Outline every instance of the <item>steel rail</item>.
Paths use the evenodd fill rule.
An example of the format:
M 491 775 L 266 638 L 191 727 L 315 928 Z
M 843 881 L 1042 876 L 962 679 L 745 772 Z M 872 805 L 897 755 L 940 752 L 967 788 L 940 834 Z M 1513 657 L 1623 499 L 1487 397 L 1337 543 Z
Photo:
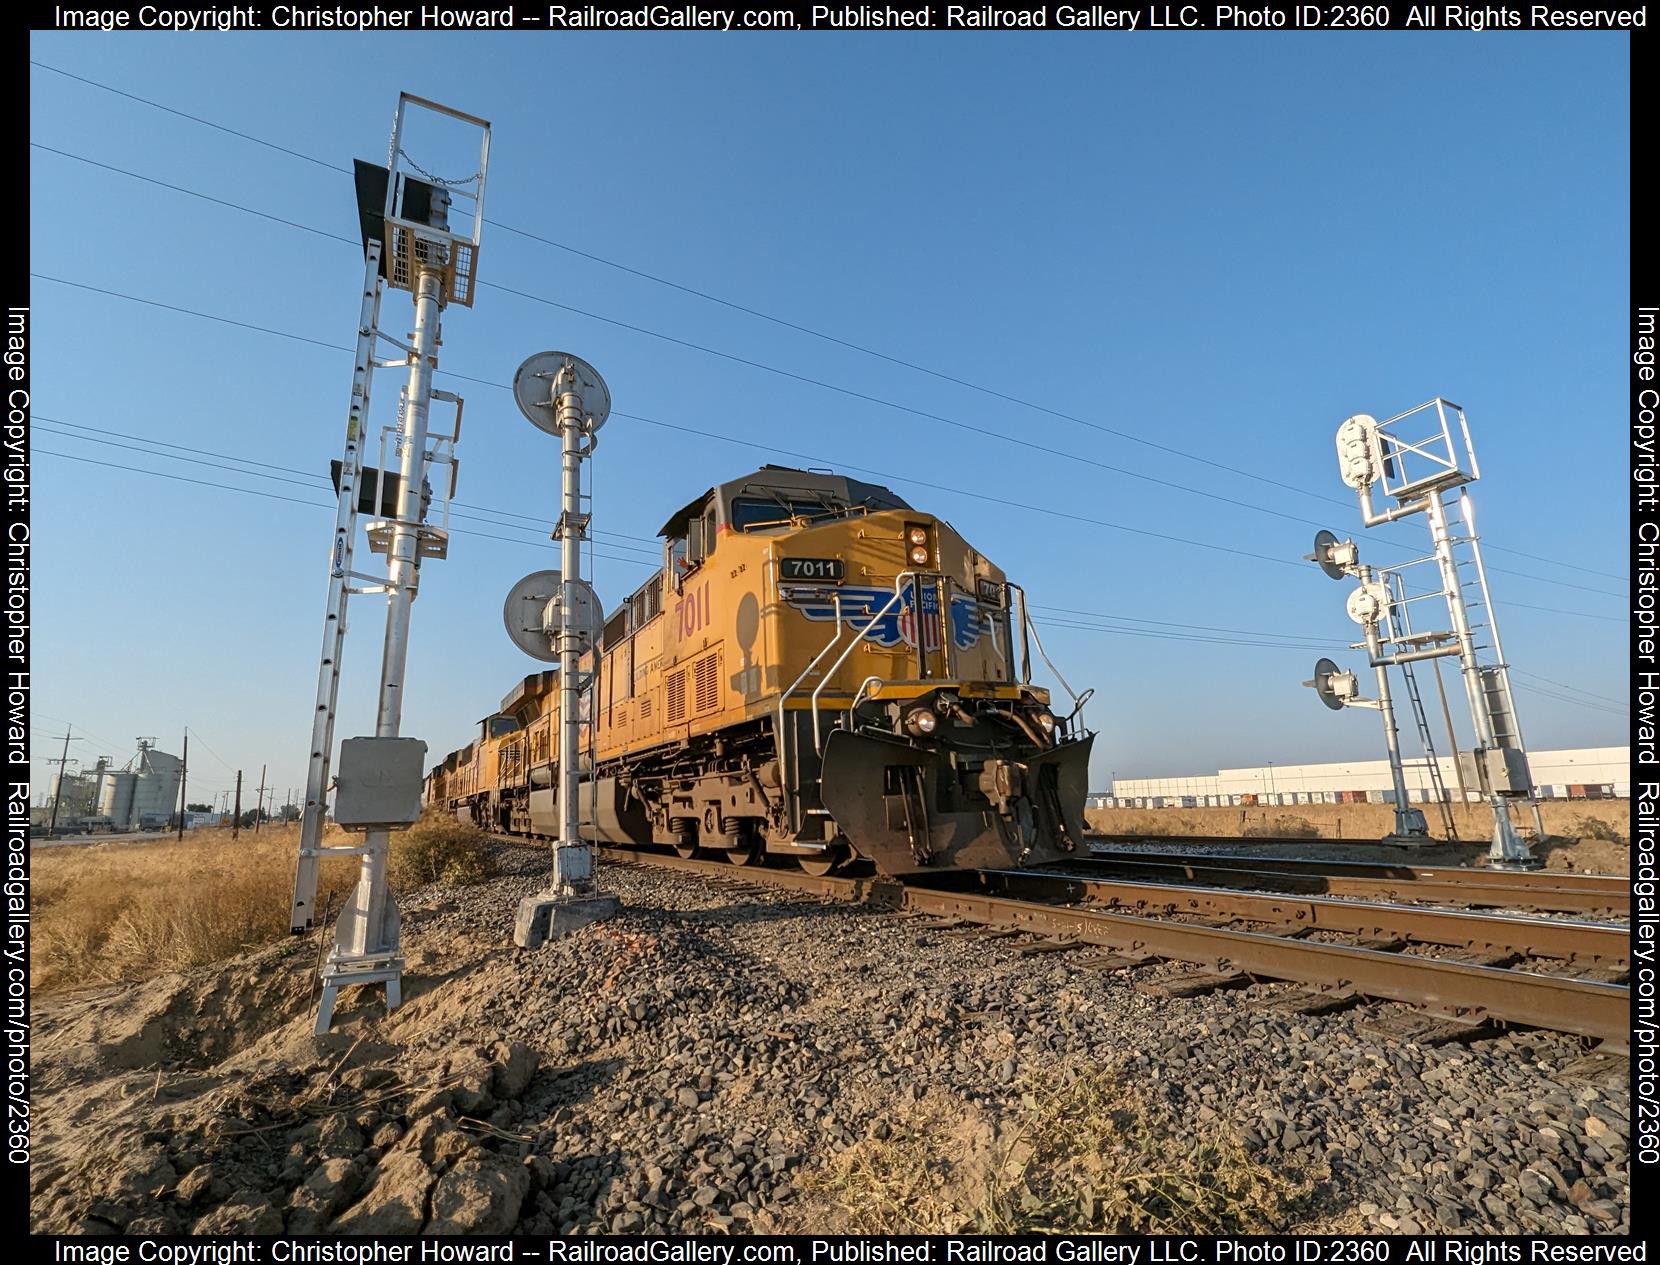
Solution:
M 1260 857 L 1246 855 L 1098 851 L 1062 866 L 1173 874 L 1219 886 L 1290 888 L 1302 892 L 1392 900 L 1439 900 L 1453 903 L 1571 913 L 1620 913 L 1630 911 L 1630 885 L 1624 876 L 1562 874 L 1558 872 L 1520 872 L 1454 867 L 1427 867 L 1399 864 Z
M 1631 938 L 1626 926 L 1431 909 L 1419 906 L 1247 892 L 1195 885 L 1108 880 L 1041 872 L 979 871 L 986 889 L 1012 897 L 1078 902 L 1152 915 L 1195 915 L 1420 944 L 1548 958 L 1590 966 L 1629 969 Z
M 1259 979 L 1301 983 L 1339 995 L 1400 1002 L 1449 1019 L 1537 1027 L 1600 1040 L 1608 1053 L 1629 1052 L 1629 987 L 1569 977 L 1477 965 L 1469 963 L 1085 908 L 1056 906 L 981 894 L 906 886 L 887 879 L 816 877 L 798 872 L 689 860 L 621 849 L 595 849 L 606 861 L 660 866 L 738 884 L 789 889 L 848 902 L 864 902 L 925 915 L 1011 929 L 1143 956 L 1160 957 L 1244 973 Z

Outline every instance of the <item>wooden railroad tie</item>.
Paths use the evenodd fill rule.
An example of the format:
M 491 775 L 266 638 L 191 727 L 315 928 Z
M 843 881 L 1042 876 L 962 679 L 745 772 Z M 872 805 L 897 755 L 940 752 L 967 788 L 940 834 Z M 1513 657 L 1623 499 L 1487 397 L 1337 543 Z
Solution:
M 1311 1016 L 1329 1013 L 1349 1008 L 1357 1004 L 1361 999 L 1357 993 L 1338 989 L 1321 991 L 1300 988 L 1295 990 L 1268 997 L 1257 1003 L 1253 1008 L 1266 1013 L 1294 1014 Z
M 1142 981 L 1136 984 L 1137 991 L 1150 995 L 1177 998 L 1202 996 L 1216 991 L 1245 987 L 1253 982 L 1252 977 L 1244 972 L 1192 972 L 1178 976 Z
M 1074 959 L 1073 964 L 1082 967 L 1111 971 L 1128 970 L 1150 965 L 1165 960 L 1156 956 L 1140 954 L 1122 954 L 1110 952 L 1105 952 L 1086 957 Z
M 1475 1021 L 1400 1010 L 1389 1010 L 1375 1017 L 1362 1020 L 1356 1025 L 1358 1031 L 1389 1040 L 1414 1042 L 1423 1045 L 1435 1046 L 1455 1042 L 1465 1042 L 1496 1034 L 1497 1029 L 1485 1021 Z

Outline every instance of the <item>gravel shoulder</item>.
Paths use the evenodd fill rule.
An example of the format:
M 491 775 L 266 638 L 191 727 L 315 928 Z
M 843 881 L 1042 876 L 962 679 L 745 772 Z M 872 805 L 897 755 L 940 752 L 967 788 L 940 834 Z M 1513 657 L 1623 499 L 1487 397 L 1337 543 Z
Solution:
M 429 1233 L 1068 1228 L 1340 1231 L 1629 1232 L 1629 1106 L 1623 1061 L 1588 1059 L 1569 1037 L 1525 1032 L 1463 1046 L 1383 1042 L 1358 1028 L 1377 1007 L 1310 1017 L 1263 1012 L 1264 987 L 1170 1000 L 1137 989 L 1175 966 L 1112 972 L 1081 966 L 1070 953 L 1022 955 L 1014 941 L 956 936 L 899 917 L 637 867 L 603 866 L 601 880 L 625 901 L 621 916 L 529 953 L 509 943 L 516 901 L 545 884 L 546 852 L 500 844 L 501 874 L 483 885 L 404 895 L 405 1006 L 385 1017 L 378 992 L 348 991 L 329 1037 L 310 1036 L 317 940 L 309 937 L 183 975 L 41 999 L 36 1014 L 32 1229 L 59 1233 Z

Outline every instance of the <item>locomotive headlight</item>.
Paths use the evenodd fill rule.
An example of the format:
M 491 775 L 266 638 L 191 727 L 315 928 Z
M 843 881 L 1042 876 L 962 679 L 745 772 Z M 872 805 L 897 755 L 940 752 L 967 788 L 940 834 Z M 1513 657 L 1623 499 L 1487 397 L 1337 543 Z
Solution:
M 918 707 L 907 714 L 905 721 L 905 728 L 915 736 L 926 736 L 934 732 L 938 723 L 938 718 L 932 710 L 926 707 Z
M 1055 728 L 1055 717 L 1047 709 L 1036 713 L 1035 718 L 1039 726 L 1047 736 L 1052 736 Z
M 930 559 L 928 528 L 923 524 L 909 523 L 905 525 L 903 538 L 907 546 L 907 555 L 911 564 L 921 567 L 927 564 Z

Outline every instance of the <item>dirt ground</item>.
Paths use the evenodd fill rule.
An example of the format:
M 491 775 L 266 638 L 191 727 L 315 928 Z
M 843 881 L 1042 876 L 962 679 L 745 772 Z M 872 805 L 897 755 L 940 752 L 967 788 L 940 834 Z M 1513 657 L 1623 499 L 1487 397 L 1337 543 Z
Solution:
M 570 1233 L 1059 1229 L 1125 1232 L 1448 1231 L 1581 1234 L 1629 1227 L 1626 1063 L 1591 1057 L 1565 1036 L 1523 1032 L 1447 1047 L 1374 1036 L 1375 1005 L 1314 1017 L 1273 1012 L 1276 984 L 1174 999 L 1142 987 L 1182 966 L 1097 970 L 1065 953 L 1024 954 L 1017 941 L 976 939 L 881 913 L 639 867 L 603 866 L 600 878 L 624 900 L 620 916 L 529 953 L 511 947 L 513 909 L 548 880 L 546 850 L 503 847 L 497 877 L 466 887 L 428 887 L 404 894 L 405 1005 L 388 1017 L 377 992 L 349 990 L 329 1036 L 311 1035 L 319 935 L 148 978 L 36 998 L 31 1228 L 72 1233 Z
M 1377 848 L 1374 843 L 1393 827 L 1393 808 L 1380 804 L 1309 805 L 1214 808 L 1091 809 L 1086 812 L 1087 826 L 1106 835 L 1140 835 L 1154 841 L 1167 836 L 1235 837 L 1249 847 L 1254 836 L 1300 837 L 1344 843 L 1345 847 L 1309 854 L 1358 860 L 1419 858 L 1428 865 L 1473 861 L 1486 852 L 1492 824 L 1491 811 L 1479 805 L 1455 807 L 1459 838 L 1466 843 L 1417 849 Z M 1533 845 L 1534 854 L 1543 858 L 1548 868 L 1612 874 L 1629 874 L 1630 800 L 1544 802 L 1540 805 L 1548 839 Z M 1430 829 L 1439 839 L 1441 830 L 1439 815 L 1430 814 Z M 1521 817 L 1531 835 L 1531 814 Z

